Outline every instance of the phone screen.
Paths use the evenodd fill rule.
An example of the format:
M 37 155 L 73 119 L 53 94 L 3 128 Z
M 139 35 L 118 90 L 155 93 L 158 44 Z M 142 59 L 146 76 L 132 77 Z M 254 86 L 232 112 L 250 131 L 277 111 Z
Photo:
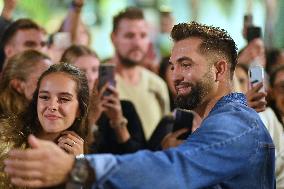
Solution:
M 253 16 L 251 14 L 248 14 L 244 15 L 243 23 L 245 27 L 248 27 L 253 25 Z
M 68 48 L 71 44 L 71 37 L 70 33 L 66 32 L 58 32 L 54 34 L 53 39 L 54 46 L 58 48 L 59 49 L 64 49 Z
M 107 82 L 112 86 L 115 86 L 116 82 L 115 81 L 115 65 L 113 64 L 101 64 L 99 68 L 99 80 L 98 87 L 99 91 Z M 108 96 L 106 95 L 110 95 L 110 91 L 108 90 L 106 90 L 103 95 Z
M 255 66 L 250 68 L 248 74 L 249 72 L 250 88 L 261 82 L 264 84 L 264 70 L 263 68 L 259 66 Z M 260 92 L 265 92 L 265 87 L 263 86 L 260 90 Z
M 259 27 L 253 26 L 249 26 L 247 29 L 247 41 L 249 42 L 256 38 L 261 38 L 261 28 Z
M 174 124 L 173 128 L 173 132 L 183 128 L 189 128 L 189 131 L 185 133 L 178 137 L 178 139 L 182 139 L 183 140 L 185 139 L 191 134 L 193 125 L 194 114 L 191 112 L 187 110 L 180 109 L 176 109 L 175 116 Z

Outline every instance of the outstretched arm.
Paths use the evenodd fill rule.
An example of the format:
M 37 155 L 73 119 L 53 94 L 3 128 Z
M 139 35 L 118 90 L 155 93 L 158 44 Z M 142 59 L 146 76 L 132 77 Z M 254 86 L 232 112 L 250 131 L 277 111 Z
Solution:
M 69 173 L 73 167 L 74 161 L 74 155 L 70 155 L 65 152 L 53 142 L 49 141 L 40 140 L 33 136 L 29 136 L 28 142 L 33 149 L 21 150 L 14 150 L 10 151 L 9 155 L 9 159 L 5 160 L 4 162 L 6 166 L 4 171 L 11 176 L 11 182 L 16 185 L 20 186 L 33 187 L 41 187 L 54 186 L 65 182 L 68 178 Z
M 71 7 L 68 12 L 67 16 L 63 24 L 62 31 L 63 32 L 69 32 L 71 36 L 72 43 L 76 43 L 76 39 L 78 34 L 78 29 L 80 22 L 80 20 L 81 10 L 84 4 L 84 0 L 73 0 Z

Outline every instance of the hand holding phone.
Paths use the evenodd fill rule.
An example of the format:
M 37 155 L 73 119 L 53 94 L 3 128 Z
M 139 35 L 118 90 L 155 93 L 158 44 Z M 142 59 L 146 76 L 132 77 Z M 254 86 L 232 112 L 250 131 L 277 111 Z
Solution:
M 247 39 L 248 43 L 254 39 L 259 38 L 261 38 L 261 28 L 256 26 L 249 26 L 247 29 Z
M 248 104 L 248 106 L 254 109 L 255 109 L 256 112 L 261 112 L 265 110 L 267 102 L 266 102 L 265 98 L 267 94 L 259 91 L 261 88 L 263 84 L 261 83 L 259 83 L 257 84 L 247 91 L 246 96 Z
M 174 122 L 173 131 L 174 132 L 183 128 L 188 128 L 189 130 L 189 131 L 179 136 L 178 139 L 185 140 L 192 132 L 193 122 L 194 116 L 193 112 L 186 110 L 180 109 L 176 109 Z
M 259 83 L 263 83 L 262 87 L 261 88 L 258 92 L 265 92 L 265 87 L 264 83 L 265 81 L 264 75 L 265 77 L 264 69 L 259 62 L 257 58 L 251 63 L 251 64 L 249 68 L 249 72 L 248 72 L 250 84 L 250 89 L 255 86 L 255 85 Z
M 249 76 L 249 90 L 246 94 L 249 106 L 253 108 L 258 112 L 265 110 L 267 102 L 266 101 L 265 96 L 266 98 L 265 81 L 265 74 L 264 69 L 260 64 L 257 58 L 251 63 L 248 74 Z

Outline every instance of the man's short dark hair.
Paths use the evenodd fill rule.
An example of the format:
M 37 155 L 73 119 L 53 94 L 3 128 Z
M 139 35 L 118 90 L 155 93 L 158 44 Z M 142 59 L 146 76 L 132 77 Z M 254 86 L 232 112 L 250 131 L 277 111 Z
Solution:
M 21 30 L 32 29 L 38 30 L 42 30 L 40 26 L 30 19 L 29 19 L 23 18 L 25 19 L 19 19 L 14 22 L 10 24 L 4 32 L 2 38 L 2 46 L 5 47 L 11 40 L 15 35 L 17 31 Z
M 113 22 L 113 28 L 112 32 L 115 32 L 117 30 L 119 23 L 122 19 L 128 19 L 132 20 L 139 19 L 144 19 L 144 15 L 142 10 L 136 7 L 127 7 L 127 8 L 120 12 L 115 16 L 114 15 Z
M 5 30 L 2 36 L 1 35 L 0 46 L 0 71 L 1 71 L 6 57 L 5 54 L 4 49 L 6 45 L 10 42 L 17 32 L 17 31 L 22 30 L 29 29 L 42 30 L 43 32 L 43 29 L 33 21 L 30 19 L 22 18 L 24 19 L 19 19 L 11 23 Z
M 220 56 L 225 58 L 229 62 L 230 66 L 230 76 L 232 80 L 233 75 L 237 62 L 237 49 L 236 45 L 234 41 L 226 31 L 217 27 L 209 26 L 197 23 L 198 22 L 191 22 L 189 23 L 181 23 L 174 26 L 172 30 L 171 35 L 172 39 L 176 42 L 182 40 L 192 37 L 196 37 L 201 39 L 202 41 L 199 48 L 201 54 L 206 54 L 213 56 Z

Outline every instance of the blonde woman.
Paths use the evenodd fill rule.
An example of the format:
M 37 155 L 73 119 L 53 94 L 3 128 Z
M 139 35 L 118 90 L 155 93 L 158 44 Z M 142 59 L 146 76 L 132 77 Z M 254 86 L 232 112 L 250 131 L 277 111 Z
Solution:
M 10 58 L 6 63 L 1 75 L 0 84 L 0 115 L 2 116 L 14 114 L 18 114 L 24 111 L 32 97 L 34 90 L 35 90 L 37 81 L 39 77 L 52 63 L 49 57 L 37 51 L 33 50 L 29 50 L 18 54 Z

